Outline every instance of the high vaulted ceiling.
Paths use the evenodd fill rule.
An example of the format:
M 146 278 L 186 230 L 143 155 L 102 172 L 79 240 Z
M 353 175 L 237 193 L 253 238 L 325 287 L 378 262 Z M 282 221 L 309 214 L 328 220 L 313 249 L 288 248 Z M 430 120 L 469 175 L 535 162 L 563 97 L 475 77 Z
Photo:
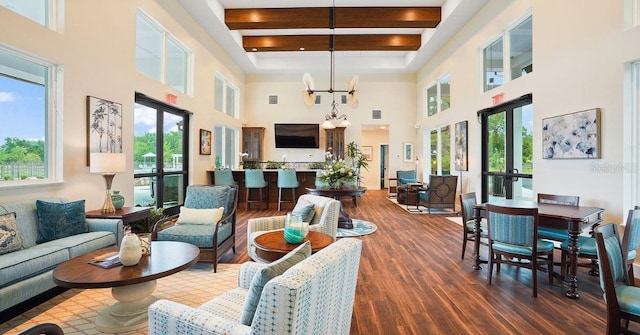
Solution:
M 320 68 L 327 68 L 330 63 L 330 46 L 335 50 L 335 67 L 337 72 L 347 70 L 351 73 L 406 73 L 415 72 L 489 0 L 335 0 L 335 6 L 333 0 L 179 0 L 184 7 L 247 73 L 298 73 Z

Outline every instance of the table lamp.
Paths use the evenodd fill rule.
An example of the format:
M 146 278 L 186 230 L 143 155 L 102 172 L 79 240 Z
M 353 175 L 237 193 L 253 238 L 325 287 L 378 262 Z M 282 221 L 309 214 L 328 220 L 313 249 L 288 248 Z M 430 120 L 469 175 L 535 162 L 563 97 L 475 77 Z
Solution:
M 106 183 L 106 189 L 105 200 L 102 209 L 101 208 L 102 213 L 115 213 L 115 208 L 111 199 L 111 189 L 113 178 L 117 172 L 126 172 L 126 155 L 123 153 L 90 153 L 90 173 L 101 173 Z

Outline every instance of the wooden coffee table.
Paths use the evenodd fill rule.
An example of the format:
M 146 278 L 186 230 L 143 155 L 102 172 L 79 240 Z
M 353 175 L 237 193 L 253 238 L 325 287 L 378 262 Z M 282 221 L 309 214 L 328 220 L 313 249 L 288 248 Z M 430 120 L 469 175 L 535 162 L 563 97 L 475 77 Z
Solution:
M 283 230 L 274 230 L 255 237 L 254 244 L 256 247 L 256 254 L 261 258 L 270 262 L 277 260 L 292 250 L 299 246 L 299 244 L 289 244 L 284 238 Z M 312 253 L 314 253 L 324 248 L 333 242 L 334 242 L 331 236 L 318 232 L 310 231 L 309 232 L 302 242 L 310 241 Z
M 95 288 L 112 288 L 112 295 L 118 301 L 99 312 L 95 321 L 96 329 L 102 332 L 114 333 L 123 332 L 146 326 L 148 318 L 147 309 L 150 304 L 157 300 L 152 294 L 156 286 L 156 279 L 170 275 L 183 270 L 196 263 L 199 257 L 199 248 L 188 243 L 167 241 L 152 241 L 151 255 L 143 257 L 136 266 L 117 266 L 109 269 L 105 269 L 88 263 L 90 259 L 106 253 L 119 251 L 119 247 L 115 246 L 91 252 L 64 262 L 54 269 L 53 276 L 56 284 L 63 287 L 88 289 Z

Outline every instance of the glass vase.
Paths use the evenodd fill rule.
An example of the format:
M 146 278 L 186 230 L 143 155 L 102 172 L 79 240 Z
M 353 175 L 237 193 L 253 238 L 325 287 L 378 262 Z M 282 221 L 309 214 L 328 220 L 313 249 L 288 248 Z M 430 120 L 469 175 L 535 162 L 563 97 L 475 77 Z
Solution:
M 308 223 L 302 221 L 302 216 L 297 213 L 288 212 L 285 220 L 284 237 L 287 242 L 291 244 L 298 244 L 302 242 L 308 233 L 309 229 L 308 227 Z

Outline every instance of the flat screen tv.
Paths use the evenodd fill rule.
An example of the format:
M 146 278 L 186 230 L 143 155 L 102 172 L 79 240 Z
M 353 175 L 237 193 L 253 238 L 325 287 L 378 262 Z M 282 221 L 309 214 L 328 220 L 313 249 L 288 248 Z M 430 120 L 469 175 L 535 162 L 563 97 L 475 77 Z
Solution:
M 277 123 L 274 124 L 275 144 L 276 148 L 319 148 L 319 124 L 292 124 Z

